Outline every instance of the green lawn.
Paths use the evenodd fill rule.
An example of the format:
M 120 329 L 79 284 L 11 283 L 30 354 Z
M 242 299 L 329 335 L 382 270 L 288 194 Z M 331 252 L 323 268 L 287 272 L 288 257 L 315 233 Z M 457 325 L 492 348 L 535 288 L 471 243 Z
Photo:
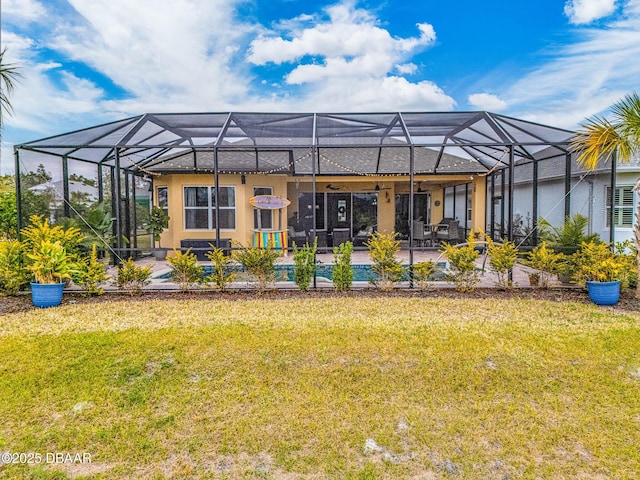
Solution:
M 349 479 L 516 478 L 573 479 L 637 478 L 640 467 L 640 316 L 582 304 L 521 300 L 478 300 L 383 298 L 357 299 L 340 297 L 308 300 L 158 301 L 70 305 L 53 309 L 0 316 L 0 451 L 46 453 L 91 454 L 92 464 L 0 465 L 0 478 L 209 479 Z

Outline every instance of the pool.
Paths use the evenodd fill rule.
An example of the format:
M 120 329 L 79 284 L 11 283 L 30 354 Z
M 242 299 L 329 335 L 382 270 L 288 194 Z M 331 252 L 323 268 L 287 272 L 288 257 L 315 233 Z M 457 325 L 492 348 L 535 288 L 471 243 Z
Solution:
M 368 282 L 377 278 L 370 265 L 364 264 L 356 264 L 351 266 L 354 272 L 353 279 L 354 282 Z M 276 281 L 294 281 L 294 265 L 275 265 Z M 323 278 L 329 281 L 333 281 L 333 264 L 317 264 L 316 273 L 317 278 Z M 435 271 L 430 277 L 430 281 L 440 281 L 445 279 L 444 272 L 446 266 L 446 262 L 438 262 L 435 266 Z M 209 277 L 213 271 L 213 265 L 203 265 L 203 277 Z M 170 279 L 170 272 L 165 272 L 153 278 L 158 280 Z M 408 281 L 408 272 L 409 265 L 403 265 L 405 272 L 402 281 Z M 242 266 L 232 267 L 238 271 L 242 271 Z
M 375 279 L 376 275 L 373 271 L 371 265 L 361 264 L 363 265 L 352 265 L 354 282 L 368 282 Z M 276 277 L 286 281 L 294 281 L 294 265 L 276 265 Z M 325 278 L 331 282 L 333 279 L 333 264 L 318 264 L 316 270 L 316 276 L 320 278 Z M 446 264 L 440 261 L 435 267 L 435 271 L 430 278 L 431 281 L 444 280 L 444 271 Z M 406 272 L 401 281 L 408 281 L 408 271 L 409 265 L 402 265 Z

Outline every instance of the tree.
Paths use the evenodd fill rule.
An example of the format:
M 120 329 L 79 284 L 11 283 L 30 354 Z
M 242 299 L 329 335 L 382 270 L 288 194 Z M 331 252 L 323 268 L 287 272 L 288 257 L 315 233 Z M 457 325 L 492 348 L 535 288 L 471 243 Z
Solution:
M 602 162 L 615 161 L 616 159 L 628 164 L 640 151 L 640 97 L 635 92 L 626 96 L 611 107 L 611 120 L 596 115 L 583 122 L 571 144 L 572 150 L 578 154 L 577 161 L 588 169 L 594 169 Z M 634 227 L 634 240 L 638 270 L 640 273 L 640 205 L 636 212 L 636 219 Z M 636 183 L 635 190 L 640 192 L 640 177 Z M 640 283 L 636 291 L 636 297 L 640 299 Z
M 15 87 L 15 83 L 20 75 L 18 69 L 15 65 L 6 63 L 5 60 L 6 48 L 0 51 L 0 130 L 4 124 L 4 120 L 5 114 L 10 114 L 14 111 L 9 98 Z

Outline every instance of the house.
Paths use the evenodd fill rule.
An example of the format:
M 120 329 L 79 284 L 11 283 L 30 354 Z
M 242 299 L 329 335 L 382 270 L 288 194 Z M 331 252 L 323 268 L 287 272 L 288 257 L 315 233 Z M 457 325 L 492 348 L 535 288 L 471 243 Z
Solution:
M 461 232 L 480 230 L 511 237 L 517 232 L 513 221 L 508 221 L 534 193 L 520 190 L 515 176 L 531 168 L 543 170 L 549 165 L 565 164 L 572 132 L 488 112 L 295 113 L 223 113 L 146 114 L 15 146 L 18 195 L 21 180 L 42 165 L 54 181 L 69 182 L 69 176 L 78 171 L 95 182 L 98 200 L 111 202 L 116 232 L 132 239 L 141 234 L 135 207 L 137 191 L 145 184 L 152 192 L 154 203 L 166 210 L 171 219 L 161 241 L 162 245 L 179 248 L 192 242 L 227 241 L 259 244 L 269 238 L 284 245 L 291 234 L 307 239 L 315 237 L 328 247 L 346 240 L 359 241 L 370 231 L 399 232 L 409 250 L 430 247 L 415 236 L 415 225 L 428 227 L 448 217 L 457 217 Z M 281 208 L 255 208 L 255 196 L 286 199 Z M 495 231 L 497 209 L 501 213 L 500 232 Z M 19 213 L 21 225 L 27 220 Z
M 537 232 L 533 231 L 537 219 L 543 218 L 555 226 L 561 226 L 567 216 L 579 214 L 589 219 L 587 234 L 597 233 L 603 241 L 620 242 L 633 239 L 635 213 L 640 200 L 634 188 L 640 176 L 640 159 L 636 158 L 630 163 L 617 163 L 614 169 L 611 163 L 601 165 L 596 170 L 587 170 L 578 164 L 573 157 L 569 159 L 556 157 L 545 162 L 539 162 L 535 176 L 533 164 L 520 164 L 514 170 L 513 225 L 516 244 L 533 245 L 537 240 Z M 488 179 L 487 212 L 487 231 L 495 238 L 505 237 L 508 220 L 502 214 L 504 208 L 502 183 L 504 179 L 508 189 L 507 172 L 498 172 Z M 445 216 L 456 218 L 465 218 L 465 197 L 463 189 L 453 187 L 445 191 Z M 495 221 L 492 227 L 491 218 Z

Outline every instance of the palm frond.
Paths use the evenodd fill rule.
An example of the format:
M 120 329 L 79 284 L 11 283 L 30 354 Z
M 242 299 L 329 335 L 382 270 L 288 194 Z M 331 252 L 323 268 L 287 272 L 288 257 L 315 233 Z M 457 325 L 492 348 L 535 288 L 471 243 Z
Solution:
M 578 154 L 577 161 L 588 169 L 595 169 L 600 161 L 606 162 L 612 159 L 613 156 L 617 151 L 620 158 L 624 160 L 628 158 L 631 150 L 628 139 L 623 136 L 619 130 L 619 125 L 613 124 L 606 119 L 601 117 L 592 117 L 581 125 L 570 145 L 571 150 Z
M 14 111 L 10 101 L 10 96 L 14 91 L 17 80 L 21 75 L 17 66 L 13 64 L 7 64 L 4 59 L 6 52 L 6 48 L 0 51 L 0 110 L 0 128 L 3 124 L 3 118 L 5 113 L 11 114 Z
M 640 147 L 640 96 L 634 92 L 612 106 L 612 113 L 616 121 L 620 125 L 619 130 L 621 135 L 629 140 L 631 148 L 630 155 L 636 153 Z

